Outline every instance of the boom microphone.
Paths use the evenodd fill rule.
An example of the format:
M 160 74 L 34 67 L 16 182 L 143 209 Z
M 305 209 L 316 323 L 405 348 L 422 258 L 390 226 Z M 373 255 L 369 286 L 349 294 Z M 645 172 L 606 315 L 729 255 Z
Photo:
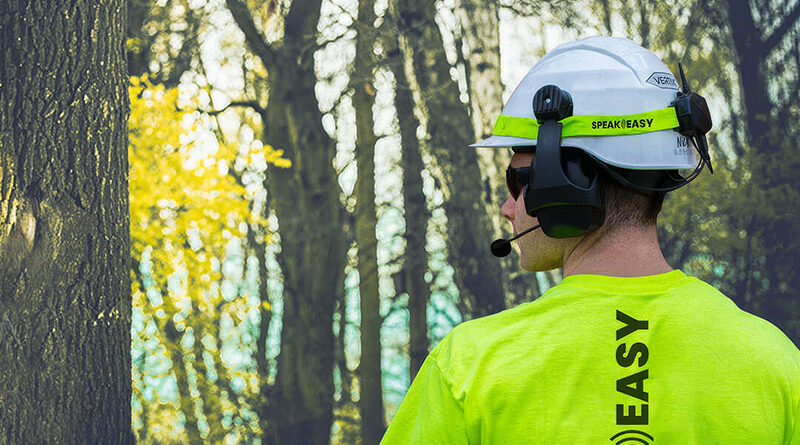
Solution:
M 540 227 L 540 224 L 538 224 L 524 231 L 509 239 L 498 239 L 492 242 L 490 248 L 493 255 L 497 257 L 505 257 L 510 253 L 511 249 L 511 241 L 515 240 L 528 233 Z

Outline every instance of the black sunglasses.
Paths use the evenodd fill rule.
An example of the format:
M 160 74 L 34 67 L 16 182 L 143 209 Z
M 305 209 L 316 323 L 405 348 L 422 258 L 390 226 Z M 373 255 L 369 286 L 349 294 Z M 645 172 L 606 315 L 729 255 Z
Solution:
M 513 168 L 509 166 L 506 172 L 506 181 L 509 192 L 514 199 L 517 199 L 524 187 L 530 183 L 531 167 L 525 167 Z

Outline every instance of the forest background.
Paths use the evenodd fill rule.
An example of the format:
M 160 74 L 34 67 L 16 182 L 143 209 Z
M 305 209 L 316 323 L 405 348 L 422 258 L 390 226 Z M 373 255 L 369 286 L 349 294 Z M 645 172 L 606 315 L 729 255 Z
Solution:
M 57 442 L 112 443 L 377 444 L 425 356 L 456 324 L 534 300 L 561 280 L 558 270 L 533 275 L 519 270 L 515 253 L 501 260 L 489 255 L 489 242 L 510 232 L 500 213 L 508 151 L 466 147 L 489 134 L 505 100 L 530 67 L 556 44 L 594 34 L 627 37 L 657 53 L 674 73 L 682 62 L 692 87 L 708 99 L 715 124 L 709 136 L 714 170 L 668 196 L 659 219 L 659 238 L 668 263 L 717 287 L 743 309 L 769 320 L 800 345 L 799 175 L 800 1 L 591 0 L 575 1 L 381 0 L 132 0 L 12 1 L 0 6 L 3 61 L 0 70 L 0 408 L 16 414 L 0 418 L 0 436 L 8 443 L 48 437 Z

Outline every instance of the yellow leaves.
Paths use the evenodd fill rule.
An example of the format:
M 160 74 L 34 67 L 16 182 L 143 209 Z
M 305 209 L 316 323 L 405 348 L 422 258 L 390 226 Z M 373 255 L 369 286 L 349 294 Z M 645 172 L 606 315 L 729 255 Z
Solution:
M 267 146 L 269 151 L 266 157 L 268 162 L 282 168 L 287 168 L 291 167 L 291 161 L 288 159 L 280 157 L 283 155 L 283 150 L 274 150 L 271 146 Z
M 209 287 L 220 279 L 219 262 L 225 256 L 226 248 L 232 237 L 245 237 L 249 227 L 261 226 L 264 233 L 268 226 L 262 216 L 250 214 L 252 196 L 239 181 L 240 172 L 233 170 L 237 159 L 250 163 L 253 155 L 260 154 L 264 163 L 284 167 L 290 166 L 289 160 L 282 158 L 282 151 L 260 144 L 251 143 L 243 150 L 237 141 L 222 142 L 217 139 L 209 116 L 198 111 L 198 98 L 177 89 L 166 89 L 161 85 L 153 85 L 146 76 L 131 79 L 129 90 L 131 110 L 129 123 L 130 205 L 131 255 L 137 260 L 151 246 L 152 276 L 158 287 L 166 288 L 175 272 L 185 271 L 191 277 L 182 291 L 193 298 L 203 295 Z M 266 240 L 272 239 L 267 232 Z
M 142 41 L 138 38 L 128 38 L 126 41 L 126 48 L 130 53 L 137 54 L 141 52 L 142 46 Z M 135 77 L 130 78 L 135 80 Z
M 259 170 L 263 170 L 270 164 L 282 168 L 287 168 L 291 167 L 291 160 L 282 157 L 284 152 L 283 150 L 276 150 L 270 145 L 264 145 L 261 141 L 255 140 L 249 144 L 248 150 L 245 158 L 248 164 L 255 166 Z

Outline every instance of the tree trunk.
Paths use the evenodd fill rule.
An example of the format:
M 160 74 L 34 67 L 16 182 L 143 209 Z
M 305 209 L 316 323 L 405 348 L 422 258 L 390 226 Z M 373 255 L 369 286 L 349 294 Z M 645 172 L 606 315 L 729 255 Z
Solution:
M 337 291 L 344 285 L 344 268 L 346 256 L 346 212 L 339 199 L 340 189 L 332 162 L 337 148 L 322 126 L 315 90 L 316 80 L 313 59 L 321 0 L 293 2 L 286 17 L 282 47 L 271 47 L 258 30 L 246 4 L 240 0 L 226 0 L 227 6 L 245 36 L 249 49 L 260 58 L 269 73 L 269 105 L 262 115 L 264 123 L 263 142 L 283 151 L 292 164 L 290 169 L 269 168 L 265 185 L 280 225 L 281 249 L 278 259 L 284 278 L 281 344 L 275 386 L 269 389 L 268 411 L 258 414 L 269 419 L 266 443 L 329 444 L 333 418 L 333 377 L 334 355 L 333 315 Z
M 184 349 L 181 341 L 184 333 L 177 330 L 172 317 L 173 311 L 168 318 L 164 319 L 153 318 L 159 327 L 159 332 L 164 332 L 166 339 L 162 342 L 169 355 L 172 366 L 172 370 L 175 375 L 179 406 L 184 415 L 185 419 L 184 427 L 186 434 L 186 443 L 190 445 L 200 445 L 204 442 L 201 436 L 198 425 L 198 419 L 195 410 L 194 398 L 191 393 L 191 389 L 186 365 Z M 168 293 L 163 294 L 168 298 Z
M 202 339 L 207 335 L 218 342 L 220 333 L 217 327 L 222 315 L 221 305 L 212 305 L 202 310 L 198 307 L 197 300 L 191 299 L 192 315 L 187 321 L 187 325 L 191 325 L 193 338 L 192 352 L 193 357 L 192 366 L 195 372 L 195 381 L 202 400 L 202 411 L 208 430 L 205 440 L 209 443 L 222 443 L 229 430 L 223 426 L 222 421 L 224 410 L 221 391 L 230 389 L 225 369 L 218 349 L 207 348 Z M 214 368 L 218 379 L 213 383 L 208 377 L 209 368 L 204 358 L 206 351 L 211 355 Z M 231 393 L 233 399 L 236 393 Z
M 757 29 L 749 6 L 739 1 L 727 0 L 726 4 L 733 46 L 737 57 L 736 64 L 739 75 L 744 108 L 748 129 L 747 133 L 750 147 L 756 147 L 760 150 L 771 151 L 773 147 L 766 146 L 764 138 L 768 135 L 770 125 L 769 120 L 772 108 L 767 90 L 765 71 L 765 61 L 769 53 L 762 43 L 761 32 Z
M 0 161 L 0 366 L 0 443 L 134 443 L 131 427 L 131 287 L 128 260 L 129 243 L 127 125 L 129 111 L 124 44 L 125 2 L 118 0 L 101 2 L 77 1 L 10 0 L 0 7 Z
M 474 142 L 491 136 L 494 124 L 503 107 L 503 87 L 501 79 L 499 27 L 499 16 L 497 4 L 493 2 L 483 2 L 475 0 L 458 0 L 455 10 L 460 24 L 467 53 L 464 60 L 469 96 L 469 107 L 474 129 Z M 512 150 L 481 148 L 476 150 L 483 183 L 481 204 L 492 223 L 492 239 L 506 237 L 504 227 L 511 226 L 500 214 L 500 207 L 508 195 L 504 172 L 510 160 Z M 496 259 L 500 264 L 503 282 L 508 283 L 506 305 L 511 306 L 534 299 L 540 295 L 536 277 L 520 270 L 517 256 L 513 255 L 502 259 Z
M 373 51 L 375 34 L 373 25 L 375 18 L 374 1 L 360 0 L 358 8 L 358 29 L 355 60 L 350 85 L 353 90 L 353 105 L 355 109 L 357 134 L 355 149 L 355 159 L 357 163 L 357 178 L 354 188 L 357 204 L 355 210 L 355 232 L 358 249 L 358 261 L 360 308 L 360 337 L 361 351 L 358 372 L 360 387 L 361 438 L 363 444 L 376 444 L 380 442 L 386 427 L 383 407 L 381 369 L 381 324 L 378 276 L 376 226 L 374 148 L 376 140 L 372 110 L 375 94 L 373 69 L 374 63 Z
M 270 365 L 267 356 L 267 344 L 272 316 L 272 306 L 269 298 L 266 241 L 262 239 L 258 240 L 256 234 L 256 227 L 251 226 L 248 231 L 248 243 L 258 260 L 258 290 L 261 303 L 259 307 L 259 331 L 256 350 L 256 367 L 259 377 L 259 398 L 250 401 L 253 408 L 259 415 L 259 427 L 264 434 L 269 430 L 269 420 L 267 414 L 270 384 L 269 380 L 270 372 Z M 267 204 L 264 211 L 268 213 L 271 209 Z
M 162 288 L 158 290 L 161 294 L 166 316 L 160 317 L 153 315 L 151 319 L 156 326 L 155 336 L 164 347 L 171 363 L 171 368 L 175 378 L 179 407 L 185 418 L 184 428 L 186 433 L 186 444 L 197 445 L 204 443 L 198 427 L 198 419 L 195 413 L 195 409 L 186 366 L 184 349 L 182 345 L 182 338 L 185 331 L 178 331 L 173 319 L 174 315 L 179 312 L 175 306 L 168 290 Z M 146 283 L 146 279 L 137 266 L 132 269 L 137 281 L 139 290 L 145 295 L 149 289 Z M 151 306 L 149 312 L 154 315 L 157 309 Z M 138 264 L 136 259 L 132 259 L 133 264 Z M 145 298 L 149 303 L 149 298 Z
M 344 291 L 337 296 L 337 312 L 339 316 L 338 325 L 338 334 L 335 340 L 335 356 L 336 366 L 339 371 L 341 382 L 341 397 L 338 403 L 338 407 L 345 407 L 352 403 L 352 373 L 347 365 L 347 359 L 345 349 L 345 339 L 347 323 L 347 305 L 345 293 Z
M 152 7 L 156 0 L 125 0 L 127 8 L 126 41 L 130 42 L 126 47 L 126 52 L 128 71 L 130 76 L 139 76 L 149 72 L 149 64 L 151 56 L 151 38 L 143 27 L 150 17 Z
M 405 218 L 405 236 L 406 244 L 402 279 L 404 290 L 408 295 L 409 329 L 409 382 L 413 381 L 429 352 L 429 340 L 427 326 L 427 310 L 430 297 L 430 288 L 425 279 L 425 274 L 428 269 L 428 255 L 426 248 L 427 222 L 430 216 L 426 206 L 426 198 L 423 191 L 423 182 L 421 174 L 425 167 L 422 160 L 419 143 L 416 133 L 419 123 L 416 117 L 411 89 L 404 67 L 404 60 L 397 43 L 398 30 L 395 18 L 390 14 L 386 14 L 382 41 L 387 55 L 386 63 L 393 73 L 396 85 L 394 103 L 398 120 L 402 146 L 401 161 L 403 172 L 403 195 Z
M 748 142 L 751 148 L 746 158 L 754 177 L 749 187 L 756 187 L 769 194 L 781 186 L 796 191 L 799 184 L 795 175 L 784 167 L 797 161 L 788 151 L 797 146 L 797 138 L 784 129 L 791 124 L 773 102 L 768 91 L 767 79 L 786 77 L 783 73 L 771 72 L 767 62 L 772 51 L 796 25 L 800 11 L 800 5 L 796 5 L 771 32 L 769 36 L 757 26 L 750 7 L 728 0 L 726 4 L 742 97 L 746 117 Z M 785 332 L 796 344 L 800 344 L 800 322 L 797 318 L 800 308 L 796 298 L 800 285 L 800 277 L 797 273 L 798 263 L 796 234 L 798 229 L 796 194 L 784 194 L 781 209 L 768 214 L 758 213 L 752 229 L 748 228 L 748 236 L 757 236 L 767 248 L 764 265 L 761 271 L 768 284 L 760 300 L 758 315 L 770 320 Z
M 426 146 L 436 163 L 432 170 L 444 192 L 444 207 L 448 222 L 447 244 L 448 248 L 448 261 L 455 269 L 455 281 L 460 293 L 459 309 L 465 319 L 479 317 L 499 312 L 505 308 L 502 270 L 498 261 L 489 252 L 489 245 L 492 240 L 491 219 L 480 202 L 483 193 L 482 180 L 476 150 L 466 146 L 473 142 L 474 130 L 466 107 L 460 100 L 459 88 L 450 76 L 450 66 L 446 58 L 441 35 L 434 19 L 435 11 L 433 3 L 424 0 L 394 1 L 389 6 L 400 27 L 401 50 L 414 69 L 415 79 L 410 82 L 418 87 L 416 102 L 426 120 L 423 124 L 427 129 Z

